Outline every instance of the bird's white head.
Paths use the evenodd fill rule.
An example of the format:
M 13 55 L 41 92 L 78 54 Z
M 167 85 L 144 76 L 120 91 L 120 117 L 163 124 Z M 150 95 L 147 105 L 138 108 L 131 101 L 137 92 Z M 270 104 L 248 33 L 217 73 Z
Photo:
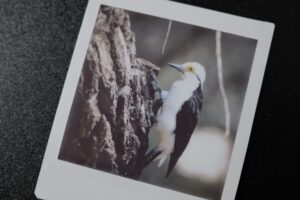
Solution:
M 186 62 L 188 63 L 180 64 L 182 65 L 178 64 L 169 63 L 169 66 L 173 67 L 181 73 L 183 79 L 195 80 L 200 82 L 203 87 L 204 82 L 206 78 L 206 73 L 205 69 L 201 64 L 194 62 Z

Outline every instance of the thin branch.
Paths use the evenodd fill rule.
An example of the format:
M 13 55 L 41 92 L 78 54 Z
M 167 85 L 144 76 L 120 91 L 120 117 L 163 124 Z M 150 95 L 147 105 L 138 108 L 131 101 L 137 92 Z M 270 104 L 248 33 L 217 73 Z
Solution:
M 225 116 L 225 136 L 228 137 L 230 133 L 230 113 L 227 95 L 225 89 L 224 85 L 223 72 L 223 66 L 221 48 L 221 33 L 220 31 L 216 31 L 216 54 L 217 60 L 218 76 L 218 80 L 220 89 L 224 104 Z
M 167 43 L 169 36 L 172 24 L 172 20 L 169 20 L 168 28 L 164 42 L 162 48 L 162 53 L 161 51 L 162 55 L 164 54 Z

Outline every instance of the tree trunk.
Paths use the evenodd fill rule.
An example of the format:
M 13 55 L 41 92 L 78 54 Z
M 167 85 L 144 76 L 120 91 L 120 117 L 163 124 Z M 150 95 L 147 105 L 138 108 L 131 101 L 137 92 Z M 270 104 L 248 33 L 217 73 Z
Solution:
M 135 36 L 131 29 L 129 14 L 123 10 L 102 6 L 97 19 L 86 57 L 68 121 L 62 146 L 60 153 L 59 158 L 67 161 L 133 178 L 138 178 L 142 170 L 146 152 L 148 147 L 148 133 L 155 121 L 156 113 L 162 102 L 156 77 L 160 69 L 144 59 L 136 58 Z

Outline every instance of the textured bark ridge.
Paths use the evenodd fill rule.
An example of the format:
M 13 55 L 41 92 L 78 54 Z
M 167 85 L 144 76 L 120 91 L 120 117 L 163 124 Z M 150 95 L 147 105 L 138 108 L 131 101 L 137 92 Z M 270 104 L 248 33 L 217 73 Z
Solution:
M 123 10 L 102 6 L 98 16 L 92 38 L 90 42 L 83 69 L 78 85 L 68 122 L 59 158 L 65 160 L 90 167 L 107 171 L 133 178 L 137 178 L 141 172 L 145 158 L 145 153 L 148 147 L 148 135 L 149 129 L 154 125 L 156 113 L 161 104 L 160 91 L 156 78 L 159 68 L 144 59 L 136 58 L 135 36 L 130 27 L 130 19 L 128 14 Z

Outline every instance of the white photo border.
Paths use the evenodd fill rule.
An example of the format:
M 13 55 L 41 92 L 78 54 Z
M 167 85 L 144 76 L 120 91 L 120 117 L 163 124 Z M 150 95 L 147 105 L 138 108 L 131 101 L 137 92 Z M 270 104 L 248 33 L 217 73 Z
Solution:
M 40 173 L 35 191 L 37 197 L 43 199 L 95 199 L 103 196 L 107 200 L 113 200 L 131 195 L 131 199 L 137 199 L 150 200 L 154 199 L 191 200 L 204 200 L 204 198 L 194 196 L 157 186 L 114 175 L 108 173 L 59 160 L 58 157 L 64 133 L 79 79 L 98 13 L 101 5 L 105 5 L 120 8 L 131 11 L 174 20 L 180 22 L 220 31 L 254 39 L 258 41 L 241 115 L 228 171 L 222 195 L 221 200 L 230 200 L 235 198 L 251 131 L 253 121 L 266 65 L 275 25 L 268 22 L 263 22 L 192 6 L 163 0 L 90 0 L 87 6 L 85 14 L 68 72 L 58 107 L 52 128 Z

